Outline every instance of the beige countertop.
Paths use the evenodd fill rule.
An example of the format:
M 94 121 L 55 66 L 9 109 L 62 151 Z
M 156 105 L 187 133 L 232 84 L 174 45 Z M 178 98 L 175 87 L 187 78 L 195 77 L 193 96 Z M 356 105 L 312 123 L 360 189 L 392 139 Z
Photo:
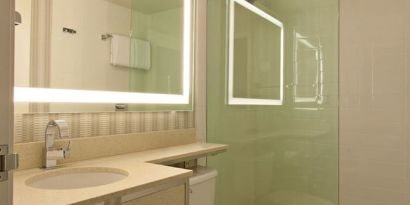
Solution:
M 168 164 L 171 162 L 177 162 L 186 159 L 195 158 L 226 151 L 227 147 L 226 145 L 203 143 L 196 143 L 191 144 L 150 150 L 146 151 L 91 160 L 84 161 L 67 164 L 56 169 L 59 170 L 82 167 L 103 167 L 120 169 L 125 171 L 129 174 L 126 179 L 107 185 L 77 189 L 53 190 L 37 189 L 26 185 L 26 180 L 37 175 L 55 171 L 55 170 L 33 169 L 25 170 L 14 172 L 14 205 L 53 205 L 82 204 L 86 202 L 96 202 L 142 190 L 153 187 L 157 185 L 178 180 L 186 179 L 192 175 L 192 170 L 181 169 L 170 167 L 158 164 Z

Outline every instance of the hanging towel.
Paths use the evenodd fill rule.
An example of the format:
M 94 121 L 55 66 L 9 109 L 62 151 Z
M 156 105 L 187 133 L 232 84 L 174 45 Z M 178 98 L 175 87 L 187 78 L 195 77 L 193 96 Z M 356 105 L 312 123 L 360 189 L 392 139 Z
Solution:
M 149 70 L 151 67 L 151 46 L 149 42 L 141 40 L 128 37 L 128 36 L 113 34 L 111 41 L 111 64 L 115 66 L 134 68 Z
M 130 38 L 126 36 L 113 34 L 111 40 L 111 64 L 115 66 L 131 67 L 130 66 Z
M 131 39 L 131 46 L 133 46 L 131 49 L 131 60 L 133 67 L 141 69 L 148 70 L 151 68 L 151 47 L 150 42 L 137 39 Z

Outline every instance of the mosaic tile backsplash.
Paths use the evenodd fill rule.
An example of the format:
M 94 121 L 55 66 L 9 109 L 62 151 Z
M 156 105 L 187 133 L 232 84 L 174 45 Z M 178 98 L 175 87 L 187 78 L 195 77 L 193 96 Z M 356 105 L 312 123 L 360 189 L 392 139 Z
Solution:
M 100 136 L 147 132 L 180 129 L 187 129 L 195 127 L 195 112 L 182 111 L 178 112 L 138 112 L 108 113 L 84 113 L 38 114 L 15 114 L 15 143 L 23 143 L 40 141 L 44 141 L 44 134 L 47 123 L 51 120 L 59 119 L 66 120 L 70 128 L 70 137 L 73 138 Z

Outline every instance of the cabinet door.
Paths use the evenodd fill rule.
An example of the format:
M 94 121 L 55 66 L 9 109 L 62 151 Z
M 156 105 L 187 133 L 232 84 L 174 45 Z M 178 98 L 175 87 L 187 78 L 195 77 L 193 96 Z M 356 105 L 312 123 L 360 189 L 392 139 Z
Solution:
M 155 193 L 130 201 L 120 204 L 123 205 L 187 205 L 186 199 L 186 190 L 185 185 L 181 185 L 179 186 L 173 187 L 169 189 Z

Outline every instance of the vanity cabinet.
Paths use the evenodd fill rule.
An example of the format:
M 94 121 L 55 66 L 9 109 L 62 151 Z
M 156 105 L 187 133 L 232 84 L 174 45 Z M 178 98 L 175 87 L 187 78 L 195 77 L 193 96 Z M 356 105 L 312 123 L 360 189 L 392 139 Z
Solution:
M 187 196 L 186 189 L 185 185 L 181 185 L 179 186 L 173 187 L 165 190 L 154 193 L 123 203 L 120 204 L 122 205 L 187 205 L 186 200 L 187 202 Z
M 184 181 L 174 182 L 175 183 L 157 185 L 150 188 L 146 189 L 136 192 L 124 195 L 114 197 L 109 200 L 103 201 L 92 205 L 189 205 L 189 194 L 188 192 L 189 188 L 189 184 L 187 180 L 182 180 Z M 89 204 L 88 202 L 84 204 Z

